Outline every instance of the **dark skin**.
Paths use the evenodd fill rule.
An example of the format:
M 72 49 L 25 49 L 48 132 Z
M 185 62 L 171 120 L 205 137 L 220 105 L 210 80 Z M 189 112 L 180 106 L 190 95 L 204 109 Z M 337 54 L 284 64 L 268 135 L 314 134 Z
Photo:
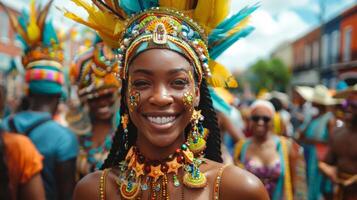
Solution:
M 344 197 L 348 198 L 357 197 L 357 186 L 356 182 L 351 179 L 343 179 L 339 177 L 338 173 L 345 173 L 353 175 L 357 174 L 357 147 L 354 142 L 357 141 L 357 136 L 356 132 L 357 128 L 357 109 L 356 105 L 349 105 L 345 110 L 345 125 L 342 127 L 335 130 L 333 135 L 330 141 L 330 149 L 325 160 L 325 163 L 320 163 L 319 167 L 334 183 L 341 184 L 344 188 Z M 348 95 L 347 100 L 357 102 L 357 92 Z
M 75 168 L 76 170 L 75 164 L 76 160 L 74 159 L 56 163 L 55 173 L 57 189 L 58 189 L 58 199 L 71 199 L 76 182 L 75 181 Z M 30 110 L 40 112 L 49 112 L 52 116 L 56 113 L 60 98 L 60 95 L 51 95 L 29 94 L 30 104 Z
M 40 174 L 36 174 L 27 182 L 19 186 L 19 192 L 18 190 L 19 197 L 17 197 L 21 200 L 45 200 L 45 193 L 43 185 L 41 176 Z
M 92 125 L 92 131 L 93 135 L 91 139 L 93 143 L 93 148 L 95 148 L 103 144 L 105 138 L 109 133 L 112 128 L 111 120 L 113 115 L 113 111 L 112 107 L 114 103 L 114 97 L 112 93 L 109 93 L 99 97 L 89 100 L 88 101 Z
M 190 121 L 191 112 L 183 105 L 183 94 L 190 91 L 195 97 L 193 104 L 198 106 L 199 100 L 199 90 L 192 77 L 193 69 L 189 62 L 179 54 L 168 50 L 160 50 L 154 49 L 143 52 L 134 59 L 129 68 L 130 83 L 133 89 L 140 92 L 140 100 L 137 107 L 133 111 L 129 113 L 133 123 L 138 127 L 138 138 L 136 144 L 147 159 L 162 159 L 167 157 L 182 145 L 185 141 L 184 130 Z M 233 166 L 228 166 L 224 171 L 220 194 L 222 199 L 237 199 L 237 195 L 242 199 L 263 200 L 268 198 L 264 188 L 260 181 L 255 177 L 249 173 Z M 183 188 L 184 199 L 213 199 L 213 194 L 214 182 L 218 171 L 222 164 L 207 160 L 207 163 L 201 165 L 201 170 L 206 176 L 209 184 L 203 189 L 189 189 L 185 187 L 174 187 L 170 176 L 168 179 L 168 192 L 171 199 L 181 199 L 182 189 Z M 80 181 L 75 190 L 74 199 L 98 199 L 99 178 L 102 172 L 95 172 L 90 174 Z M 118 190 L 117 185 L 115 181 L 118 176 L 118 170 L 112 168 L 106 180 L 106 199 L 121 199 Z M 162 117 L 160 116 L 170 117 L 174 120 L 164 124 L 155 123 L 148 118 L 153 117 Z M 144 190 L 143 199 L 148 196 L 148 192 Z M 180 175 L 184 172 L 180 171 Z

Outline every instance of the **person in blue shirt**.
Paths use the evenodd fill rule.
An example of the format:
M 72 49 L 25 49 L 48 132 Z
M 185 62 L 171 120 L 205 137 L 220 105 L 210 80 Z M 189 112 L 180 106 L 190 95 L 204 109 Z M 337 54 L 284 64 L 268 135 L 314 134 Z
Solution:
M 67 129 L 56 122 L 52 118 L 56 111 L 63 92 L 62 87 L 64 83 L 63 66 L 62 67 L 63 55 L 56 33 L 51 23 L 45 20 L 50 7 L 51 1 L 41 10 L 36 9 L 35 3 L 33 0 L 29 14 L 20 15 L 17 21 L 11 10 L 3 6 L 10 16 L 9 18 L 11 23 L 23 42 L 24 50 L 22 60 L 25 70 L 25 79 L 28 86 L 29 109 L 8 117 L 3 120 L 2 126 L 5 130 L 24 134 L 30 138 L 44 158 L 43 162 L 44 167 L 41 173 L 45 188 L 46 195 L 46 199 L 54 200 L 59 199 L 71 199 L 72 194 L 75 183 L 75 163 L 78 151 L 78 142 L 74 134 Z

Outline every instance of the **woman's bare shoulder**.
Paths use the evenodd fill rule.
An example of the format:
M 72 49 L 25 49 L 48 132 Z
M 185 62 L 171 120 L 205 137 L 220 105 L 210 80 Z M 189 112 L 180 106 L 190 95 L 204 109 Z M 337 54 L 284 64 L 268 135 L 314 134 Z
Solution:
M 222 176 L 221 184 L 220 189 L 221 187 L 221 192 L 220 196 L 224 199 L 235 199 L 239 199 L 246 200 L 244 199 L 255 200 L 268 200 L 269 198 L 264 186 L 258 178 L 252 174 L 247 171 L 233 165 L 228 165 L 224 170 Z
M 96 171 L 94 172 L 89 174 L 82 178 L 76 185 L 73 197 L 74 200 L 83 200 L 81 199 L 91 200 L 91 199 L 95 200 L 99 199 L 99 188 L 100 178 L 102 174 L 103 171 Z
M 255 200 L 268 200 L 269 198 L 264 186 L 261 182 L 256 176 L 245 170 L 240 168 L 233 165 L 227 165 L 224 169 L 221 177 L 220 194 L 220 199 L 230 200 L 230 199 L 234 200 L 239 199 L 246 200 L 244 199 Z M 223 167 L 225 164 L 215 162 L 211 160 L 205 159 L 204 160 L 207 165 L 202 168 L 206 175 L 214 177 L 214 179 L 217 177 L 219 169 Z

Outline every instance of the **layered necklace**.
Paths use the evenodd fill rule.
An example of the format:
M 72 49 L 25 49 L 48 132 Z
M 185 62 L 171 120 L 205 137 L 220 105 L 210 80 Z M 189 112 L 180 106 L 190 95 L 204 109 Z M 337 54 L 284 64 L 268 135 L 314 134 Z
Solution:
M 143 192 L 148 191 L 150 199 L 154 200 L 159 199 L 169 200 L 168 185 L 168 179 L 172 178 L 173 185 L 176 187 L 199 188 L 203 188 L 206 186 L 207 182 L 206 176 L 201 172 L 199 168 L 202 163 L 203 152 L 206 147 L 206 139 L 208 135 L 208 130 L 203 127 L 203 121 L 204 119 L 200 111 L 194 110 L 192 117 L 192 129 L 188 135 L 186 143 L 182 144 L 180 148 L 176 149 L 175 152 L 163 160 L 149 160 L 140 152 L 138 147 L 132 146 L 129 150 L 124 161 L 121 162 L 119 166 L 120 174 L 116 181 L 121 195 L 122 199 L 140 199 Z M 180 171 L 184 172 L 183 177 L 177 177 Z
M 116 181 L 119 187 L 120 192 L 122 199 L 140 199 L 141 194 L 145 191 L 148 191 L 150 199 L 169 199 L 169 194 L 167 190 L 169 177 L 172 177 L 172 182 L 175 187 L 179 187 L 182 185 L 189 188 L 202 188 L 206 186 L 207 182 L 205 175 L 199 171 L 199 167 L 203 161 L 199 158 L 195 158 L 193 152 L 189 149 L 187 144 L 184 144 L 167 158 L 160 161 L 154 161 L 146 159 L 135 146 L 131 147 L 126 157 L 125 161 L 121 162 L 119 167 L 120 171 L 120 175 Z M 178 174 L 180 169 L 184 169 L 184 174 L 181 184 Z

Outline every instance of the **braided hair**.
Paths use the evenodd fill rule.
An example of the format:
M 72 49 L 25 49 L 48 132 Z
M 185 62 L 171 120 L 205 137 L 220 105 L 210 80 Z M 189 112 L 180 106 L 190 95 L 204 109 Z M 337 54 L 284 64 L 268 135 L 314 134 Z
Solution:
M 217 121 L 217 117 L 212 104 L 212 100 L 208 88 L 207 83 L 205 78 L 203 78 L 200 89 L 200 102 L 198 108 L 201 112 L 205 119 L 202 125 L 209 130 L 209 134 L 207 140 L 207 147 L 204 152 L 205 154 L 205 158 L 218 162 L 222 163 L 221 153 L 220 146 L 221 143 L 220 132 Z M 102 166 L 102 169 L 118 166 L 119 163 L 124 160 L 127 153 L 131 146 L 135 144 L 137 136 L 137 129 L 133 123 L 128 123 L 128 132 L 129 133 L 125 134 L 122 124 L 119 124 L 114 136 L 112 146 L 109 154 L 107 158 Z M 123 80 L 122 84 L 120 109 L 121 113 L 126 113 L 127 109 L 125 99 L 125 88 L 127 88 L 127 83 Z M 189 128 L 185 128 L 186 136 L 188 132 Z M 125 148 L 125 144 L 127 141 L 127 148 Z
M 3 137 L 3 131 L 0 127 L 0 199 L 10 199 L 9 185 L 9 181 L 8 168 L 5 159 L 5 147 Z

